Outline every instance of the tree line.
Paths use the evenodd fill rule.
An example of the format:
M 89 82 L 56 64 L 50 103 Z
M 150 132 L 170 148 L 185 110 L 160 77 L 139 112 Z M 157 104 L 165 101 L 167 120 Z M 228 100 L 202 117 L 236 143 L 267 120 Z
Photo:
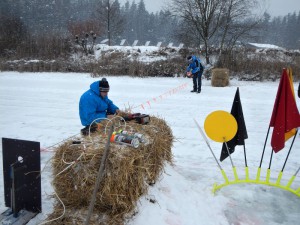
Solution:
M 209 53 L 214 48 L 218 48 L 220 55 L 231 51 L 237 44 L 249 42 L 247 41 L 273 44 L 292 49 L 300 48 L 300 29 L 300 11 L 283 17 L 272 17 L 266 13 L 261 16 L 254 15 L 252 11 L 258 3 L 256 0 L 173 0 L 167 10 L 161 10 L 155 13 L 148 13 L 143 0 L 127 2 L 122 6 L 118 0 L 0 0 L 0 15 L 1 19 L 0 30 L 0 53 L 2 57 L 12 56 L 31 57 L 51 58 L 65 56 L 74 50 L 74 42 L 82 45 L 86 44 L 87 37 L 92 33 L 94 43 L 108 38 L 108 45 L 118 45 L 122 39 L 126 39 L 128 45 L 132 44 L 134 40 L 139 40 L 139 45 L 144 45 L 146 41 L 150 41 L 152 46 L 159 42 L 167 43 L 172 42 L 177 44 L 183 43 L 188 47 L 202 48 L 206 54 L 206 60 L 209 64 Z
M 282 17 L 278 16 L 272 18 L 269 13 L 264 13 L 262 23 L 261 21 L 260 37 L 259 41 L 265 43 L 269 43 L 277 45 L 285 48 L 292 49 L 300 49 L 300 9 L 298 12 L 290 13 L 287 15 Z

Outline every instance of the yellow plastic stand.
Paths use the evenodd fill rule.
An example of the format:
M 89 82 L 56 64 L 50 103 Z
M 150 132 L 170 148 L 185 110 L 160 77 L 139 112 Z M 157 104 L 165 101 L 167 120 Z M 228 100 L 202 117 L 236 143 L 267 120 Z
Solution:
M 266 185 L 276 187 L 290 192 L 294 194 L 299 197 L 300 197 L 300 186 L 298 189 L 294 189 L 290 187 L 296 176 L 292 176 L 286 186 L 280 184 L 281 179 L 283 175 L 283 174 L 282 170 L 279 174 L 276 182 L 270 182 L 270 174 L 271 172 L 269 168 L 267 171 L 266 181 L 260 180 L 260 178 L 261 168 L 258 168 L 256 179 L 254 180 L 249 179 L 249 172 L 248 167 L 245 168 L 246 174 L 246 178 L 244 179 L 239 179 L 236 174 L 236 169 L 234 166 L 234 170 L 235 178 L 233 181 L 229 181 L 226 176 L 227 179 L 225 179 L 225 183 L 218 185 L 216 182 L 213 186 L 213 190 L 212 191 L 214 194 L 223 187 L 235 184 L 246 183 L 250 183 Z M 221 171 L 223 176 L 224 177 L 225 172 L 224 170 Z

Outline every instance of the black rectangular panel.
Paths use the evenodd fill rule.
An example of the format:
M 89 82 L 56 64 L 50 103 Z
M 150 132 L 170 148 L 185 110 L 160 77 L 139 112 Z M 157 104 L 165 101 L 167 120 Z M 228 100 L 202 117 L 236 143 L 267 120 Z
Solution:
M 40 154 L 40 143 L 31 141 L 12 139 L 6 138 L 2 138 L 3 169 L 4 181 L 4 185 L 5 205 L 10 208 L 14 207 L 18 211 L 22 209 L 25 209 L 32 212 L 41 212 L 41 197 Z

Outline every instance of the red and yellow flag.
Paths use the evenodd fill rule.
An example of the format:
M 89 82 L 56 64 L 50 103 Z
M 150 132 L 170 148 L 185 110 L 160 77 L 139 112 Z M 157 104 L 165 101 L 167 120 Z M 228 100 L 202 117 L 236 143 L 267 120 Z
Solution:
M 270 127 L 274 127 L 271 141 L 271 145 L 276 154 L 279 151 L 284 148 L 285 142 L 287 140 L 291 137 L 296 134 L 296 128 L 300 126 L 300 116 L 297 107 L 294 94 L 293 87 L 291 70 L 283 69 L 282 77 L 281 78 L 278 89 L 271 119 L 270 123 Z
M 292 93 L 295 100 L 295 94 L 293 82 L 292 69 L 290 68 L 288 68 L 287 72 L 288 74 L 291 87 Z M 285 133 L 285 141 L 286 141 L 295 135 L 297 130 L 295 127 L 294 129 L 293 129 L 290 131 Z

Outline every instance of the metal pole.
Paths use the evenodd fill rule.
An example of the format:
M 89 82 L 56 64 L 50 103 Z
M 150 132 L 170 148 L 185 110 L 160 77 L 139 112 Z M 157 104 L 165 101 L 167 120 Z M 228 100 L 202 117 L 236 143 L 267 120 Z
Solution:
M 245 167 L 247 167 L 247 162 L 246 153 L 245 144 L 243 145 L 244 149 L 244 153 L 245 163 Z
M 197 127 L 205 141 L 211 152 L 214 158 L 217 163 L 219 168 L 221 169 L 219 170 L 223 170 L 216 157 L 211 148 L 211 146 L 210 146 L 208 141 L 204 133 L 199 125 L 195 119 L 194 120 L 194 121 Z
M 271 165 L 273 153 L 274 152 L 272 148 L 270 159 L 268 170 L 269 169 L 271 168 Z
M 265 141 L 263 150 L 260 163 L 259 168 L 261 168 L 262 163 L 264 155 L 265 150 L 268 137 L 270 129 L 270 126 L 269 126 L 267 134 Z
M 87 225 L 89 225 L 90 218 L 93 211 L 94 205 L 95 205 L 96 197 L 100 184 L 104 174 L 105 165 L 107 157 L 108 157 L 110 145 L 110 139 L 114 129 L 114 125 L 112 124 L 110 128 L 110 129 L 107 141 L 105 148 L 104 153 L 102 157 L 101 162 L 98 173 L 96 182 L 91 201 L 89 206 L 88 213 L 86 220 L 84 224 Z
M 296 137 L 298 132 L 298 128 L 294 136 L 293 140 L 289 149 L 289 151 L 285 160 L 283 167 L 281 171 L 283 172 L 284 169 L 287 161 L 292 148 Z
M 300 166 L 294 175 L 296 177 L 300 170 Z
M 229 151 L 228 146 L 225 140 L 225 138 L 222 139 L 224 139 L 224 143 L 226 147 L 227 151 L 228 154 L 231 162 L 232 167 L 235 167 L 232 160 L 231 155 Z
M 223 138 L 227 151 L 228 154 L 230 159 L 234 174 L 235 180 L 238 180 L 238 176 L 236 170 L 236 169 L 233 163 L 230 152 L 229 151 L 228 146 L 226 142 L 225 138 Z

